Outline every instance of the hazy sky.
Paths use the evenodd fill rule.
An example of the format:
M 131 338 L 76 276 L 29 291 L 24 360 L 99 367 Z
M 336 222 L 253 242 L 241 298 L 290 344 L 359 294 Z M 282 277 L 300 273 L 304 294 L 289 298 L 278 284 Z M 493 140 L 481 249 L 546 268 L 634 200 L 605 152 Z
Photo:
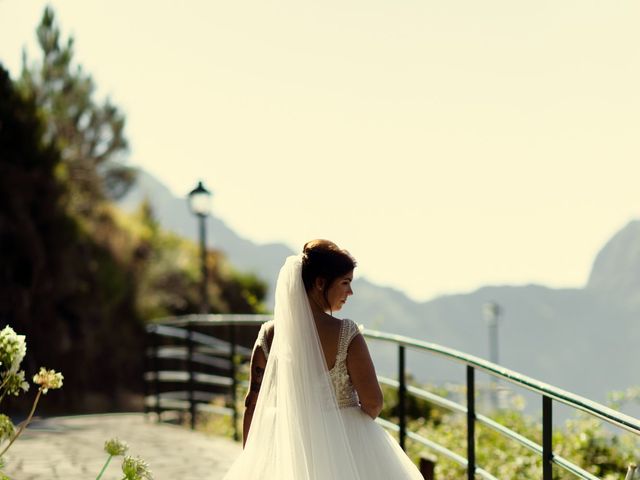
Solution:
M 329 237 L 351 251 L 359 261 L 358 275 L 402 289 L 418 300 L 490 284 L 542 283 L 551 286 L 581 286 L 587 279 L 594 256 L 613 233 L 640 214 L 640 1 L 451 0 L 191 1 L 52 1 L 64 33 L 76 36 L 76 60 L 96 78 L 100 98 L 107 94 L 126 112 L 131 163 L 149 170 L 179 195 L 186 194 L 201 177 L 214 192 L 214 212 L 243 236 L 258 242 L 279 241 L 298 249 L 308 238 Z M 0 0 L 0 61 L 17 76 L 22 45 L 36 58 L 35 30 L 46 1 Z

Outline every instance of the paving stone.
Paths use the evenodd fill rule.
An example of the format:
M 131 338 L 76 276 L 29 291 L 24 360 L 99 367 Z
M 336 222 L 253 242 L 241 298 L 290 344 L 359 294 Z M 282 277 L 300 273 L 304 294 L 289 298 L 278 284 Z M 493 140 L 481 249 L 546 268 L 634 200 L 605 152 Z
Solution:
M 67 417 L 55 417 L 37 421 L 30 425 L 5 456 L 5 473 L 13 480 L 45 480 L 61 478 L 68 480 L 87 480 L 96 478 L 106 459 L 103 447 L 105 440 L 116 437 L 130 445 L 128 454 L 142 457 L 150 466 L 155 480 L 220 480 L 235 458 L 240 454 L 241 445 L 228 439 L 212 436 L 167 424 L 157 424 L 141 414 L 110 414 Z M 102 480 L 113 480 L 122 478 L 120 467 L 122 458 L 113 458 Z

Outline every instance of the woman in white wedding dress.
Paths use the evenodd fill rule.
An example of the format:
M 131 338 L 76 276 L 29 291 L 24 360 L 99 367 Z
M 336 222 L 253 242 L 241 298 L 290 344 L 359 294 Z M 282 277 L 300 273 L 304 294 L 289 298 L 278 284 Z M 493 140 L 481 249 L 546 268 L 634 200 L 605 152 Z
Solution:
M 367 345 L 356 324 L 350 320 L 341 320 L 333 316 L 353 293 L 351 286 L 356 261 L 347 253 L 328 240 L 314 240 L 306 244 L 302 255 L 289 257 L 280 271 L 277 284 L 274 320 L 262 326 L 252 354 L 250 388 L 246 398 L 243 434 L 244 450 L 224 478 L 228 480 L 401 480 L 422 480 L 422 475 L 391 436 L 374 421 L 382 407 L 382 395 Z

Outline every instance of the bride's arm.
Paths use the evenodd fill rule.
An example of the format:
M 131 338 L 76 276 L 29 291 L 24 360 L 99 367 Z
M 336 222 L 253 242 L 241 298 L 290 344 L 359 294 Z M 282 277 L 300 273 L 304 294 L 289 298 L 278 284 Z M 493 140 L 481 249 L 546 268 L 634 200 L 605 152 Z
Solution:
M 243 419 L 243 448 L 247 441 L 252 419 L 266 366 L 266 358 L 262 349 L 257 344 L 253 350 L 250 368 L 250 386 L 245 399 L 245 411 Z
M 383 395 L 376 376 L 375 368 L 367 347 L 364 337 L 359 333 L 351 342 L 348 349 L 347 362 L 347 368 L 353 385 L 358 395 L 362 410 L 372 418 L 375 419 L 379 414 L 382 409 L 383 403 Z

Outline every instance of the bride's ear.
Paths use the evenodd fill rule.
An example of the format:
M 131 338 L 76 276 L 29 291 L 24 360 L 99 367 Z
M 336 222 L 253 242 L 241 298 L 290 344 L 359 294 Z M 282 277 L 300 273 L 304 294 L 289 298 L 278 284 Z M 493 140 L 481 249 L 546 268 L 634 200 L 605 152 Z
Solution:
M 315 281 L 314 282 L 314 289 L 318 290 L 322 292 L 323 292 L 326 285 L 326 280 L 322 277 L 316 277 Z

